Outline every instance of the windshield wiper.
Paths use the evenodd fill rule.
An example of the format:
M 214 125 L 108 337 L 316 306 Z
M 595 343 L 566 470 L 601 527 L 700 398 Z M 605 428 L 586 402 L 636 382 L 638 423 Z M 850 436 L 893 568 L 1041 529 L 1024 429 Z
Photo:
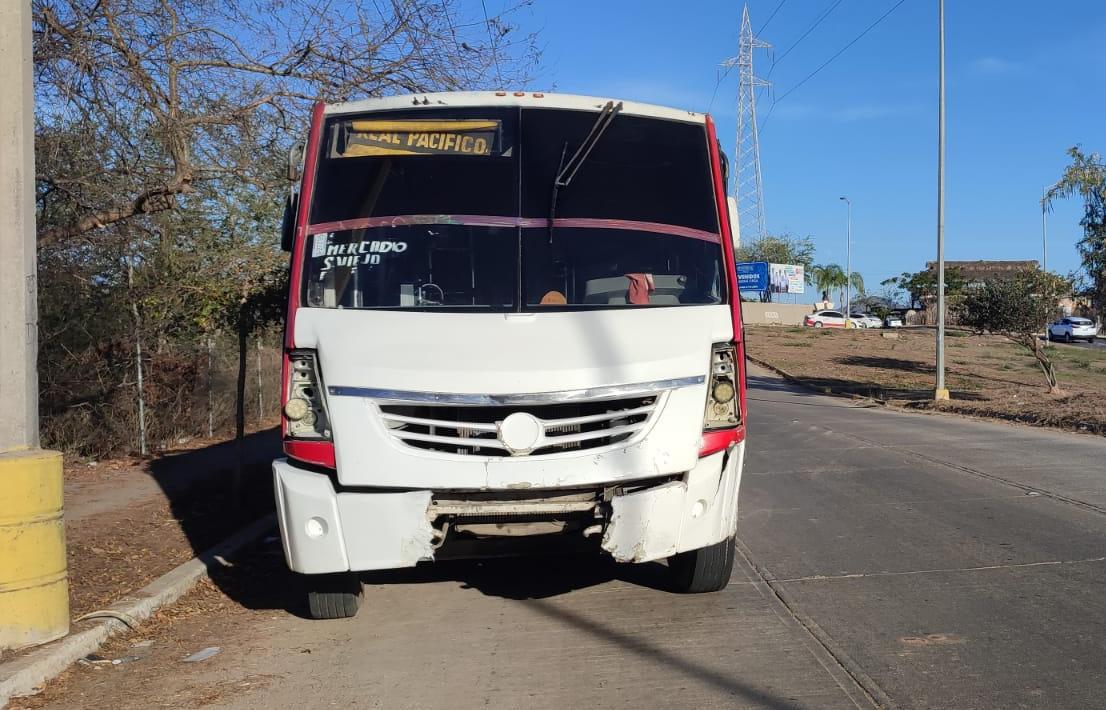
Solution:
M 564 145 L 558 172 L 553 182 L 548 225 L 550 244 L 553 240 L 554 222 L 558 195 L 561 189 L 568 187 L 574 177 L 614 118 L 623 108 L 623 102 L 616 103 L 609 100 L 601 110 L 597 119 L 587 136 L 566 164 L 564 159 L 567 152 L 567 141 Z

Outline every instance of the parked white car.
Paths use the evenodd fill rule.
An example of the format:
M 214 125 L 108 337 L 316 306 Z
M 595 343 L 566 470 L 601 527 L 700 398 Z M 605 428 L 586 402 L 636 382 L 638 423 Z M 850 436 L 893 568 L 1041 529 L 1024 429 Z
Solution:
M 1062 340 L 1069 343 L 1075 340 L 1086 340 L 1093 343 L 1097 335 L 1097 329 L 1092 320 L 1080 317 L 1065 317 L 1049 325 L 1048 334 L 1050 340 Z
M 829 310 L 820 310 L 808 315 L 804 318 L 804 326 L 819 328 L 846 328 L 846 319 L 843 313 L 839 311 Z
M 883 322 L 879 317 L 869 313 L 853 313 L 850 317 L 856 327 L 863 328 L 882 328 Z
M 883 322 L 883 326 L 887 328 L 901 328 L 904 324 L 900 316 L 892 314 L 886 317 Z

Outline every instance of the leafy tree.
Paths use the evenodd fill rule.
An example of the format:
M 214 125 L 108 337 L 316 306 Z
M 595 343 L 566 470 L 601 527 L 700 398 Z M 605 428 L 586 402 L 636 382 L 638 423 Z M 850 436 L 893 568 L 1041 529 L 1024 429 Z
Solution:
M 1078 195 L 1083 201 L 1084 215 L 1080 223 L 1084 231 L 1084 236 L 1077 244 L 1082 260 L 1083 267 L 1091 281 L 1090 297 L 1095 311 L 1101 315 L 1106 307 L 1106 165 L 1098 153 L 1084 153 L 1078 145 L 1067 150 L 1072 162 L 1065 170 L 1059 181 L 1048 190 L 1042 201 L 1042 207 L 1050 209 L 1055 200 Z
M 911 302 L 910 307 L 920 307 L 935 300 L 937 296 L 937 271 L 927 269 L 915 273 L 905 272 L 898 276 L 887 279 L 881 282 L 883 286 L 904 292 L 909 295 Z M 952 303 L 963 294 L 968 281 L 957 267 L 946 267 L 945 272 L 945 295 Z
M 802 265 L 806 272 L 812 266 L 815 246 L 811 237 L 797 237 L 787 233 L 778 235 L 766 235 L 759 239 L 743 244 L 735 249 L 735 257 L 737 262 L 764 262 L 782 264 Z M 762 301 L 771 301 L 771 291 L 766 291 L 761 294 Z
M 1035 269 L 1023 269 L 1006 278 L 990 280 L 967 289 L 959 309 L 961 323 L 981 333 L 986 332 L 1003 336 L 1029 350 L 1036 360 L 1046 380 L 1050 393 L 1059 392 L 1055 368 L 1038 335 L 1043 324 L 1047 323 L 1056 313 L 1059 300 L 1071 294 L 1071 285 L 1069 281 L 1053 273 Z
M 737 247 L 735 251 L 737 262 L 755 262 L 760 261 L 772 263 L 801 265 L 808 270 L 812 264 L 815 248 L 812 238 L 808 237 L 798 237 L 786 233 L 778 235 L 767 235 L 759 239 Z

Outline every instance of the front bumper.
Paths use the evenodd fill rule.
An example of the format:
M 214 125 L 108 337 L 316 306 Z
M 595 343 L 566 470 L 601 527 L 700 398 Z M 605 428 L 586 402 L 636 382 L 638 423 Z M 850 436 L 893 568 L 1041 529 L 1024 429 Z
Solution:
M 315 574 L 410 567 L 434 557 L 433 490 L 394 492 L 337 492 L 328 476 L 297 467 L 283 458 L 273 463 L 278 520 L 288 567 L 298 573 Z M 745 443 L 740 443 L 728 451 L 704 457 L 681 479 L 612 496 L 601 546 L 620 562 L 646 562 L 714 544 L 732 536 L 736 528 L 738 495 Z

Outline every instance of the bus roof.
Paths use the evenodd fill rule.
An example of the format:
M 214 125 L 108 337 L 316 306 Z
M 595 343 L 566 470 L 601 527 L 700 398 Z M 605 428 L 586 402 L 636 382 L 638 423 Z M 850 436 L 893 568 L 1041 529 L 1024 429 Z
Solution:
M 614 99 L 566 94 L 535 92 L 482 91 L 478 92 L 449 92 L 399 95 L 367 99 L 339 104 L 328 104 L 325 109 L 326 115 L 337 115 L 424 107 L 428 108 L 490 106 L 500 107 L 507 106 L 540 107 L 588 111 L 598 111 L 609 101 Z M 632 115 L 701 124 L 705 122 L 706 114 L 649 104 L 629 101 L 623 101 L 622 113 Z

